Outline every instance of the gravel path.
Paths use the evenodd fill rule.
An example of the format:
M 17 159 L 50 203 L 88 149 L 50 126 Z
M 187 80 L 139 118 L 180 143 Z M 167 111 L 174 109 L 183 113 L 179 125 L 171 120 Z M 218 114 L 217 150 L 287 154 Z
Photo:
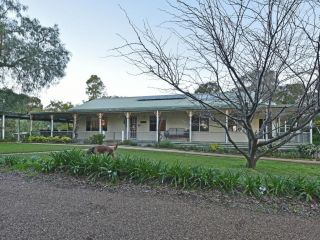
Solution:
M 48 176 L 30 177 L 17 173 L 0 173 L 0 239 L 138 239 L 238 239 L 300 239 L 320 239 L 320 216 L 305 217 L 292 214 L 274 213 L 264 213 L 242 208 L 229 207 L 202 199 L 196 195 L 185 196 L 177 191 L 168 192 L 155 190 L 151 188 L 138 186 L 100 187 L 89 185 L 77 180 L 56 176 Z

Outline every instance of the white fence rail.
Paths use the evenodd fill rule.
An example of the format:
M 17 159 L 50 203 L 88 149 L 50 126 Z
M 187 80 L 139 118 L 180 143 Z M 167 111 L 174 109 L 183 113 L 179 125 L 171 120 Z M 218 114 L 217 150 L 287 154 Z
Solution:
M 104 131 L 102 132 L 105 136 L 105 141 L 122 141 L 127 139 L 132 140 L 150 142 L 155 142 L 157 138 L 155 131 L 143 132 L 129 132 L 129 138 L 127 138 L 127 131 Z M 221 143 L 225 143 L 225 132 L 197 132 L 193 131 L 192 134 L 192 142 L 200 142 L 215 143 L 213 142 Z M 189 142 L 189 133 L 182 136 L 173 136 L 165 134 L 162 130 L 159 134 L 159 140 L 168 140 L 174 142 Z M 305 144 L 310 143 L 310 132 L 303 132 L 298 135 L 292 138 L 289 142 L 289 144 Z M 76 131 L 76 139 L 81 140 L 88 140 L 92 135 L 99 134 L 99 131 Z M 231 137 L 235 142 L 242 143 L 247 143 L 247 138 L 245 134 L 241 132 L 230 132 Z M 67 136 L 71 138 L 73 137 L 73 131 L 53 131 L 53 136 Z M 51 136 L 51 130 L 39 130 L 37 131 L 32 131 L 31 135 Z

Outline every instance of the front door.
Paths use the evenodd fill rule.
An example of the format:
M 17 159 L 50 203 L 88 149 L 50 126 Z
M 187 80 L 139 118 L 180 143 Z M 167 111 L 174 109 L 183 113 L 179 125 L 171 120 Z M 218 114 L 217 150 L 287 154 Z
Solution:
M 137 135 L 137 117 L 135 116 L 131 116 L 130 119 L 130 139 L 136 139 Z

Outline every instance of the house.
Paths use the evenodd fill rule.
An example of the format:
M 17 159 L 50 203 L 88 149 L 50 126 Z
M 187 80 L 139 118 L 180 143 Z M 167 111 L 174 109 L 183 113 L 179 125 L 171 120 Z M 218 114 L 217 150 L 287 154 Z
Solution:
M 1 138 L 4 139 L 5 118 L 29 119 L 30 135 L 61 136 L 69 136 L 81 142 L 84 141 L 94 134 L 103 133 L 106 141 L 117 141 L 132 140 L 140 142 L 159 142 L 159 140 L 167 139 L 173 142 L 200 143 L 210 143 L 229 144 L 225 129 L 213 122 L 208 116 L 200 104 L 183 95 L 160 95 L 156 96 L 125 97 L 111 98 L 103 98 L 90 101 L 75 107 L 66 112 L 33 112 L 28 115 L 18 116 L 3 112 L 0 113 L 1 121 Z M 228 131 L 233 141 L 244 145 L 248 142 L 246 135 L 241 128 L 230 119 L 221 113 L 214 113 L 221 121 L 225 122 L 228 127 Z M 261 141 L 271 138 L 282 132 L 287 132 L 290 113 L 283 112 L 277 119 L 273 121 L 272 126 L 265 126 L 269 129 L 272 128 L 272 134 L 262 134 Z M 312 128 L 307 127 L 291 140 L 288 145 L 294 146 L 298 144 L 305 144 L 312 143 Z M 252 122 L 253 128 L 257 132 L 261 129 L 266 113 L 262 107 L 257 113 Z M 216 99 L 206 97 L 205 101 L 208 101 L 221 111 L 232 113 L 232 109 Z M 33 128 L 33 121 L 44 121 L 49 122 L 47 129 L 35 131 Z M 60 122 L 67 123 L 67 129 L 73 128 L 73 131 L 59 131 L 55 129 L 55 122 Z M 272 108 L 275 112 L 282 107 L 274 105 Z
M 202 106 L 183 95 L 159 95 L 157 96 L 125 97 L 113 98 L 103 98 L 90 101 L 70 109 L 68 113 L 72 114 L 72 118 L 68 117 L 74 124 L 73 137 L 79 140 L 83 140 L 87 139 L 94 134 L 103 133 L 107 141 L 115 141 L 132 140 L 142 142 L 157 142 L 161 139 L 168 139 L 175 142 L 228 143 L 225 130 L 212 121 L 204 112 Z M 238 143 L 246 143 L 247 139 L 246 134 L 235 124 L 222 114 L 220 119 L 228 125 L 228 130 L 233 140 Z M 276 130 L 268 137 L 265 133 L 262 140 L 276 135 L 281 131 L 287 131 L 287 116 L 283 113 L 270 127 Z M 312 142 L 312 131 L 308 128 L 290 141 L 292 143 L 299 144 Z M 252 123 L 257 132 L 262 125 L 266 110 L 262 109 L 256 115 Z M 222 111 L 233 111 L 222 103 L 211 99 L 218 108 Z M 53 125 L 54 114 L 52 114 L 51 121 Z M 274 110 L 278 107 L 274 105 Z

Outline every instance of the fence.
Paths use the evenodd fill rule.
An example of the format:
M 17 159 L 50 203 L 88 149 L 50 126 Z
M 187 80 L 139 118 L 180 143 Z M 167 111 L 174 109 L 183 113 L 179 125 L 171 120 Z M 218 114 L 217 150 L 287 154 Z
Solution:
M 130 140 L 134 140 L 142 142 L 155 142 L 157 138 L 155 131 L 143 132 L 129 132 L 129 138 L 127 138 L 127 131 L 103 132 L 101 133 L 105 135 L 105 141 L 121 141 L 129 139 Z M 194 131 L 192 134 L 192 142 L 210 142 L 225 143 L 225 132 L 198 132 Z M 293 144 L 305 144 L 310 142 L 310 132 L 302 132 L 296 136 L 291 139 L 288 143 Z M 162 130 L 159 134 L 159 140 L 169 140 L 175 142 L 189 142 L 189 134 L 182 137 L 168 136 Z M 77 131 L 76 136 L 77 140 L 88 140 L 92 135 L 99 134 L 99 131 Z M 241 132 L 230 132 L 231 137 L 235 142 L 242 143 L 247 143 L 247 138 L 245 134 Z M 70 131 L 53 131 L 53 136 L 67 136 L 72 138 L 74 132 Z M 40 130 L 38 131 L 33 131 L 31 135 L 51 136 L 51 130 Z

